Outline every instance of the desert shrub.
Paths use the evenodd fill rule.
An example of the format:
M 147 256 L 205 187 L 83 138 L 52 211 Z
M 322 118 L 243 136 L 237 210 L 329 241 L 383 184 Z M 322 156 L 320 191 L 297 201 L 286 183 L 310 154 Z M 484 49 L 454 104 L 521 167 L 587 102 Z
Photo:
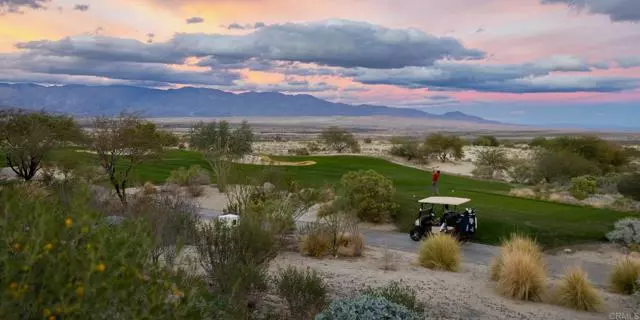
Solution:
M 233 319 L 243 319 L 248 317 L 252 311 L 249 307 L 253 302 L 257 294 L 267 289 L 267 269 L 269 264 L 276 256 L 282 244 L 280 236 L 269 226 L 266 218 L 247 209 L 234 227 L 229 227 L 217 220 L 207 224 L 202 224 L 196 233 L 196 247 L 200 265 L 205 273 L 205 278 L 212 292 L 228 303 L 224 311 Z
M 385 245 L 383 249 L 382 254 L 380 261 L 380 267 L 382 270 L 389 271 L 396 270 L 397 259 L 398 259 L 397 255 L 393 252 Z
M 418 314 L 401 305 L 389 301 L 380 297 L 373 297 L 366 295 L 362 295 L 354 299 L 344 299 L 332 301 L 328 308 L 316 316 L 315 320 L 356 320 L 360 319 L 377 320 L 417 320 L 422 318 Z
M 640 173 L 634 173 L 636 174 L 627 175 L 621 178 L 618 183 L 617 188 L 620 193 L 625 196 L 633 199 L 640 202 Z
M 178 319 L 213 316 L 214 308 L 201 307 L 207 305 L 214 306 L 214 301 L 207 300 L 204 285 L 198 279 L 187 279 L 148 260 L 153 244 L 150 228 L 144 220 L 132 218 L 112 226 L 89 206 L 89 195 L 86 186 L 76 184 L 62 194 L 57 190 L 41 195 L 19 189 L 4 189 L 1 195 L 0 231 L 4 235 L 0 239 L 0 245 L 6 249 L 0 250 L 0 314 L 23 319 L 45 318 L 50 319 L 123 319 L 146 318 Z
M 334 126 L 326 129 L 321 133 L 320 138 L 322 142 L 326 147 L 335 151 L 341 153 L 346 150 L 350 150 L 352 153 L 356 153 L 360 152 L 360 147 L 358 143 L 353 134 L 345 130 Z
M 300 270 L 294 267 L 289 267 L 280 271 L 275 280 L 278 293 L 286 302 L 290 313 L 293 318 L 302 320 L 311 319 L 319 312 L 325 308 L 327 303 L 327 288 L 324 281 L 315 270 Z
M 529 146 L 533 148 L 538 147 L 545 147 L 547 146 L 549 141 L 547 138 L 543 137 L 535 137 L 530 141 Z
M 367 137 L 368 138 L 364 138 L 363 141 L 365 144 L 370 144 L 372 143 L 372 139 Z
M 614 230 L 606 234 L 606 237 L 609 241 L 626 245 L 636 244 L 640 244 L 640 219 L 631 217 L 627 217 L 619 220 L 615 222 L 614 226 Z
M 174 184 L 181 186 L 187 187 L 188 192 L 195 197 L 202 195 L 204 191 L 203 185 L 207 185 L 210 184 L 210 179 L 209 172 L 203 169 L 197 165 L 193 165 L 188 170 L 183 167 L 172 171 L 169 178 L 167 179 L 167 183 Z
M 336 243 L 337 249 L 337 253 L 339 256 L 350 257 L 361 257 L 365 246 L 364 236 L 358 232 L 354 233 L 346 232 L 338 235 Z
M 307 148 L 296 148 L 294 149 L 289 149 L 288 148 L 287 153 L 297 156 L 307 156 L 311 154 Z
M 545 289 L 546 275 L 543 265 L 532 255 L 521 251 L 508 251 L 501 255 L 500 269 L 497 282 L 497 289 L 499 293 L 506 297 L 521 300 L 539 301 Z
M 425 240 L 422 243 L 419 248 L 419 262 L 422 266 L 430 269 L 443 270 L 455 272 L 459 270 L 461 259 L 461 251 L 459 242 L 453 237 L 447 234 L 438 233 L 430 236 Z
M 556 293 L 558 299 L 558 303 L 563 306 L 579 310 L 588 311 L 597 311 L 599 306 L 602 304 L 602 300 L 597 291 L 589 282 L 586 272 L 581 267 L 574 267 L 568 269 L 565 276 L 560 283 Z
M 607 194 L 614 194 L 619 192 L 617 187 L 620 180 L 621 180 L 622 176 L 614 174 L 609 175 L 596 177 L 597 192 Z
M 397 281 L 393 281 L 385 286 L 376 288 L 369 287 L 361 293 L 374 297 L 380 297 L 386 299 L 386 300 L 403 306 L 419 314 L 423 313 L 425 309 L 425 304 L 421 302 L 417 299 L 417 293 L 416 289 Z
M 529 184 L 533 182 L 534 178 L 534 171 L 535 167 L 530 160 L 526 159 L 518 158 L 513 160 L 512 158 L 510 167 L 507 170 L 507 175 L 511 178 L 514 183 L 523 184 Z
M 389 152 L 392 155 L 400 157 L 405 158 L 409 161 L 414 160 L 422 160 L 425 154 L 424 154 L 419 142 L 411 139 L 405 139 L 397 138 L 393 140 L 393 145 Z
M 143 195 L 153 195 L 157 193 L 158 191 L 156 187 L 150 182 L 146 182 L 143 186 L 142 191 Z
M 423 144 L 423 152 L 428 155 L 434 157 L 443 162 L 445 162 L 452 158 L 459 160 L 464 157 L 463 147 L 465 143 L 460 137 L 454 136 L 449 136 L 438 133 L 428 135 Z
M 317 258 L 323 257 L 329 251 L 329 247 L 330 243 L 329 237 L 326 233 L 319 231 L 302 236 L 301 239 L 300 248 L 301 254 Z
M 536 241 L 524 235 L 513 233 L 506 239 L 502 241 L 499 255 L 495 257 L 490 266 L 490 278 L 494 281 L 498 281 L 501 273 L 503 260 L 503 256 L 511 252 L 521 252 L 532 257 L 539 264 L 544 268 L 542 257 L 542 249 Z
M 354 212 L 360 220 L 377 223 L 389 221 L 396 207 L 394 201 L 395 189 L 391 180 L 372 170 L 347 172 L 341 179 L 341 183 L 344 201 L 345 210 Z
M 473 140 L 472 144 L 475 146 L 496 147 L 500 146 L 500 144 L 496 137 L 494 136 L 488 135 L 484 135 L 486 136 L 480 136 Z
M 322 151 L 322 149 L 320 145 L 316 142 L 315 141 L 311 141 L 306 144 L 306 149 L 308 149 L 310 153 L 315 153 L 321 151 Z
M 596 179 L 591 176 L 582 176 L 580 177 L 576 177 L 571 180 L 571 187 L 570 189 L 571 195 L 577 199 L 582 200 L 586 199 L 589 195 L 594 194 L 597 190 L 597 186 Z
M 577 154 L 566 151 L 541 151 L 534 159 L 535 166 L 534 173 L 534 181 L 558 182 L 562 183 L 570 181 L 571 178 L 580 176 L 589 175 L 595 176 L 600 175 L 601 171 L 597 164 Z
M 478 151 L 476 155 L 476 160 L 474 164 L 478 167 L 482 168 L 482 167 L 490 169 L 490 177 L 492 177 L 495 172 L 500 171 L 504 171 L 509 167 L 510 161 L 507 155 L 505 150 L 497 148 L 491 148 Z
M 636 283 L 640 276 L 640 262 L 628 257 L 626 257 L 619 260 L 613 268 L 610 278 L 610 285 L 612 290 L 617 293 L 626 294 L 632 294 L 637 290 Z

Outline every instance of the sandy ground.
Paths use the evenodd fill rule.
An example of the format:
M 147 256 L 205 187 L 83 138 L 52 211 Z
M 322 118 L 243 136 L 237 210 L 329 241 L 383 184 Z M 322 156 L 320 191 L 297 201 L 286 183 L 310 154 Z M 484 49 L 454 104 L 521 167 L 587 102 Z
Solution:
M 536 303 L 515 301 L 501 297 L 494 291 L 494 283 L 488 280 L 488 269 L 482 265 L 463 264 L 461 272 L 453 273 L 428 270 L 415 264 L 418 255 L 403 252 L 369 248 L 365 252 L 364 257 L 355 259 L 326 259 L 320 260 L 301 256 L 297 253 L 289 252 L 281 254 L 271 266 L 272 271 L 285 266 L 308 267 L 317 270 L 329 284 L 331 297 L 336 298 L 352 296 L 368 286 L 381 286 L 393 281 L 400 281 L 417 289 L 419 299 L 428 305 L 427 316 L 432 319 L 606 319 L 610 312 L 631 312 L 640 310 L 640 303 L 636 298 L 617 295 L 601 291 L 605 304 L 602 311 L 598 313 L 579 312 L 553 305 L 547 301 L 553 301 L 553 294 L 547 294 L 546 303 Z M 395 271 L 382 271 L 385 252 L 394 256 Z M 548 292 L 553 292 L 553 284 L 550 283 Z

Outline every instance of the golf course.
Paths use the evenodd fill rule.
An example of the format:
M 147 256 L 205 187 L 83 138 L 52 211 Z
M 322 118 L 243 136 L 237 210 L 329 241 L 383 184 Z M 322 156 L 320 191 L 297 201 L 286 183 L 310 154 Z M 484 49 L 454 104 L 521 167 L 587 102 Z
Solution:
M 475 241 L 487 244 L 497 244 L 506 236 L 513 232 L 526 233 L 532 235 L 547 248 L 604 240 L 604 234 L 611 230 L 616 220 L 637 214 L 516 197 L 509 195 L 509 190 L 514 186 L 506 183 L 449 175 L 444 171 L 440 184 L 440 194 L 446 196 L 465 197 L 473 200 L 465 206 L 477 208 L 478 212 L 479 228 Z M 378 158 L 362 156 L 315 156 L 308 157 L 288 156 L 270 157 L 277 161 L 313 161 L 317 163 L 309 166 L 278 166 L 277 169 L 303 186 L 314 187 L 321 187 L 328 184 L 339 188 L 341 176 L 350 171 L 365 170 L 373 170 L 392 180 L 396 191 L 396 198 L 399 208 L 395 215 L 395 223 L 400 231 L 408 231 L 416 217 L 418 207 L 417 200 L 430 195 L 430 173 L 417 169 L 396 164 Z M 198 165 L 209 170 L 209 165 L 200 153 L 192 151 L 169 150 L 156 159 L 145 162 L 135 169 L 134 176 L 138 183 L 150 182 L 161 185 L 168 178 L 172 170 Z M 66 149 L 55 152 L 54 158 L 62 158 L 73 157 L 84 163 L 93 162 L 95 156 L 90 153 Z M 254 176 L 269 167 L 256 165 L 236 164 L 237 176 Z

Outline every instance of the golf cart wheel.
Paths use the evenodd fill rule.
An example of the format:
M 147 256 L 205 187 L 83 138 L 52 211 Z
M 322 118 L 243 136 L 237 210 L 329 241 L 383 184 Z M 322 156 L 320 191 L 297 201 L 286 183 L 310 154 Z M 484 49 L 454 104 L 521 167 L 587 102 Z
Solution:
M 420 241 L 422 237 L 422 234 L 415 228 L 409 232 L 410 238 L 414 241 Z

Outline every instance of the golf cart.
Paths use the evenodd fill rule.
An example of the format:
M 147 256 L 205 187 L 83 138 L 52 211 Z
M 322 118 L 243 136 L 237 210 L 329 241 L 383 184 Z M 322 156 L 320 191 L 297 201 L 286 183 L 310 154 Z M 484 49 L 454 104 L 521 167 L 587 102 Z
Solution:
M 411 240 L 418 241 L 427 237 L 433 233 L 433 227 L 439 226 L 439 232 L 451 234 L 459 240 L 465 242 L 472 238 L 477 228 L 476 210 L 472 208 L 467 208 L 461 213 L 456 212 L 457 207 L 472 200 L 465 198 L 435 196 L 437 197 L 430 197 L 419 200 L 420 207 L 417 218 L 415 221 L 414 227 L 409 233 Z M 441 217 L 437 220 L 436 213 L 441 208 Z

